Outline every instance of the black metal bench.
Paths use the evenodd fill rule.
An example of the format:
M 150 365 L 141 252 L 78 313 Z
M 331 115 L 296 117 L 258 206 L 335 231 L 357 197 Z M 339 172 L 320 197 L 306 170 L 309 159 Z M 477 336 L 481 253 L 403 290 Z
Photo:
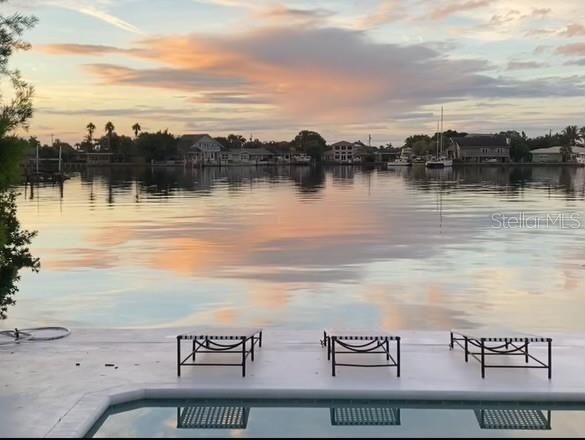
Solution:
M 324 337 L 321 342 L 323 346 L 327 348 L 328 360 L 332 362 L 332 376 L 336 376 L 336 366 L 362 367 L 396 367 L 397 371 L 397 377 L 400 377 L 400 337 L 385 334 L 382 332 L 360 332 L 348 331 L 344 332 L 330 331 L 324 331 Z M 370 364 L 342 363 L 337 360 L 337 355 L 348 355 L 351 354 L 384 354 L 388 362 L 381 364 Z M 396 348 L 393 356 L 390 350 L 390 342 L 395 343 Z
M 246 360 L 249 355 L 254 362 L 255 344 L 262 348 L 262 329 L 231 329 L 206 329 L 196 330 L 190 333 L 177 336 L 177 375 L 181 376 L 181 366 L 238 366 L 242 368 L 242 376 L 246 377 Z M 206 363 L 196 362 L 196 355 L 205 353 L 224 354 L 241 354 L 241 362 L 235 363 Z M 183 359 L 181 353 L 181 343 L 185 340 L 192 342 L 189 354 Z
M 488 368 L 513 368 L 536 369 L 548 369 L 548 378 L 552 379 L 552 340 L 551 338 L 513 332 L 496 332 L 488 330 L 452 330 L 450 333 L 450 349 L 454 348 L 455 344 L 462 348 L 465 354 L 465 361 L 468 362 L 470 356 L 481 363 L 481 376 L 485 379 L 485 370 Z M 489 356 L 495 357 L 502 356 L 520 356 L 524 357 L 524 364 L 515 365 L 503 364 L 488 364 L 485 359 Z M 546 344 L 548 349 L 548 354 L 546 362 L 537 358 L 529 349 L 531 344 Z

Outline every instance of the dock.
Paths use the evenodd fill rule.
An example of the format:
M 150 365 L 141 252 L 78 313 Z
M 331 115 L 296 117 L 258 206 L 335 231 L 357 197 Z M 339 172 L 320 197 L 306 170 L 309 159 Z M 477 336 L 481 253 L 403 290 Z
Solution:
M 475 362 L 465 363 L 462 350 L 449 350 L 449 331 L 393 331 L 402 337 L 402 373 L 399 379 L 392 369 L 341 368 L 333 378 L 326 352 L 319 343 L 320 331 L 294 331 L 265 327 L 263 347 L 257 352 L 255 362 L 249 365 L 247 377 L 243 378 L 236 367 L 186 368 L 179 379 L 176 374 L 176 334 L 187 332 L 189 328 L 171 329 L 152 329 L 73 329 L 69 337 L 55 341 L 0 345 L 0 435 L 6 437 L 82 437 L 109 405 L 145 398 L 242 398 L 456 400 L 505 400 L 545 402 L 585 402 L 585 334 L 546 333 L 553 338 L 554 369 L 551 381 L 542 370 L 507 369 L 490 370 L 485 379 L 481 379 L 479 365 Z

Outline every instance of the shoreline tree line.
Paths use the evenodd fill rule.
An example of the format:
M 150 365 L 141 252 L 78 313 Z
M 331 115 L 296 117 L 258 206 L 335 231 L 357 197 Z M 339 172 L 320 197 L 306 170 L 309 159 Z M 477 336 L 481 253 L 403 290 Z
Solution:
M 57 158 L 61 149 L 63 160 L 68 161 L 73 160 L 79 153 L 100 152 L 112 153 L 120 162 L 173 160 L 183 159 L 183 152 L 179 149 L 180 138 L 167 130 L 154 132 L 143 131 L 141 125 L 137 122 L 131 126 L 133 137 L 117 133 L 115 124 L 108 120 L 99 136 L 98 127 L 91 121 L 86 126 L 86 133 L 82 140 L 74 145 L 55 139 L 52 145 L 41 144 L 35 136 L 20 140 L 24 151 L 28 151 L 29 156 L 34 154 L 38 146 L 40 158 Z M 526 162 L 530 160 L 530 153 L 532 149 L 556 146 L 561 146 L 563 155 L 570 156 L 572 146 L 585 146 L 585 127 L 571 125 L 558 132 L 529 138 L 524 131 L 508 130 L 493 134 L 507 136 L 510 140 L 510 151 L 512 162 Z M 307 154 L 320 161 L 328 147 L 326 140 L 317 131 L 301 130 L 293 140 L 269 141 L 262 141 L 257 138 L 247 138 L 238 134 L 214 137 L 225 149 L 254 148 L 264 148 L 272 152 L 287 151 L 297 154 Z M 406 138 L 401 148 L 410 148 L 415 156 L 423 157 L 435 153 L 439 134 L 423 134 L 412 135 Z M 390 150 L 398 151 L 391 143 L 374 147 L 368 147 L 359 140 L 354 142 L 362 146 L 366 152 Z M 447 130 L 443 133 L 444 145 L 448 146 L 449 138 L 464 136 L 468 133 L 451 130 Z

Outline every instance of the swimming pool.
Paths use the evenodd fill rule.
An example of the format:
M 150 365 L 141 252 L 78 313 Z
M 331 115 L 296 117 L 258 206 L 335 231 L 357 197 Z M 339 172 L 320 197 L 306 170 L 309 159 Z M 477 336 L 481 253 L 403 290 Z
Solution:
M 145 400 L 110 407 L 89 432 L 86 437 L 349 437 L 415 437 L 419 436 L 450 437 L 582 437 L 585 433 L 585 403 L 549 403 L 432 401 L 330 400 Z

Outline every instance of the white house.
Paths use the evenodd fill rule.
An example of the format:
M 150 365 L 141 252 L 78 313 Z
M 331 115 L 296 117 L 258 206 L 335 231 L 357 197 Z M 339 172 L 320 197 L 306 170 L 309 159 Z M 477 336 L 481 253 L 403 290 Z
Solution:
M 350 163 L 359 162 L 361 158 L 360 155 L 360 147 L 358 144 L 345 141 L 341 141 L 331 145 L 329 149 L 325 153 L 325 159 L 329 161 L 341 163 Z
M 182 151 L 188 161 L 194 163 L 213 164 L 221 162 L 223 160 L 227 160 L 227 156 L 224 154 L 222 155 L 223 146 L 209 135 L 207 134 L 191 134 L 189 135 L 183 135 L 179 141 L 179 151 Z
M 561 146 L 555 146 L 551 147 L 539 148 L 531 150 L 532 158 L 533 163 L 559 163 L 563 161 L 562 148 Z M 574 146 L 571 147 L 572 153 L 570 161 L 585 164 L 585 147 Z

